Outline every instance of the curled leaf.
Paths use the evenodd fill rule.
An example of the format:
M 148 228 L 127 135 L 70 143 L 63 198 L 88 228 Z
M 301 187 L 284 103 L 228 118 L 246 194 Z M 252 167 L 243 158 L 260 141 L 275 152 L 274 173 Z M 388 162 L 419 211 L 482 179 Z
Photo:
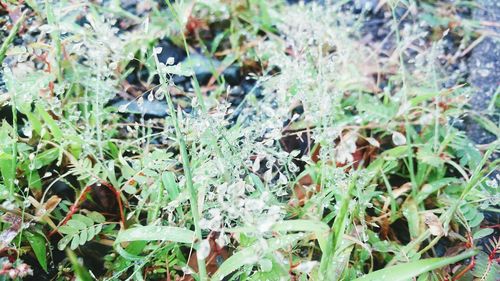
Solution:
M 424 220 L 425 224 L 429 227 L 429 230 L 433 236 L 446 236 L 446 233 L 439 218 L 433 213 L 431 212 L 426 212 L 424 216 Z
M 392 139 L 393 143 L 397 146 L 404 145 L 406 144 L 406 137 L 402 134 L 398 132 L 394 131 L 392 135 Z

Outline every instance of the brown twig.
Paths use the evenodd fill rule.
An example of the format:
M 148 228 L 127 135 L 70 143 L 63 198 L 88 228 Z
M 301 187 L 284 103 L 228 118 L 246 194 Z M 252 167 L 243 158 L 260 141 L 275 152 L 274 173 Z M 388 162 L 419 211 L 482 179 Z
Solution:
M 79 209 L 79 206 L 86 200 L 85 196 L 91 191 L 92 185 L 90 185 L 85 187 L 85 188 L 75 202 L 70 208 L 68 213 L 63 220 L 59 223 L 58 227 L 66 224 Z M 120 191 L 116 189 L 113 185 L 103 180 L 99 180 L 99 183 L 103 185 L 112 191 L 115 196 L 118 203 L 119 210 L 120 214 L 120 222 L 123 228 L 125 226 L 125 219 L 123 207 L 121 199 L 121 195 Z M 50 237 L 55 234 L 59 230 L 55 229 L 47 235 Z
M 70 208 L 70 209 L 68 213 L 63 220 L 59 223 L 58 227 L 65 225 L 78 210 L 79 205 L 84 201 L 86 200 L 85 197 L 92 187 L 87 185 L 78 198 Z M 55 229 L 49 233 L 48 237 L 50 237 L 56 233 L 58 233 L 58 229 Z

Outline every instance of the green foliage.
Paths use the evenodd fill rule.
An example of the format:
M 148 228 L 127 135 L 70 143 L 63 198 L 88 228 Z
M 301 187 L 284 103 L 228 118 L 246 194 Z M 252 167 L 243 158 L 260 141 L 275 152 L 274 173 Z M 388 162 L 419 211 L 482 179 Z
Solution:
M 12 123 L 3 120 L 0 129 L 0 214 L 21 216 L 25 227 L 9 234 L 9 223 L 2 224 L 1 237 L 9 235 L 0 251 L 33 255 L 45 272 L 52 261 L 52 235 L 62 235 L 57 248 L 67 251 L 55 278 L 92 280 L 90 269 L 84 267 L 78 256 L 87 258 L 88 241 L 114 247 L 100 247 L 106 272 L 97 279 L 122 280 L 179 279 L 190 275 L 197 280 L 279 280 L 293 277 L 299 280 L 428 280 L 453 279 L 453 269 L 475 254 L 477 266 L 466 275 L 493 281 L 499 270 L 487 252 L 499 250 L 483 211 L 498 211 L 498 179 L 488 178 L 499 164 L 488 157 L 498 150 L 498 142 L 478 147 L 453 125 L 469 113 L 490 132 L 498 136 L 498 126 L 483 116 L 466 111 L 467 86 L 462 85 L 446 88 L 449 79 L 441 67 L 448 47 L 442 37 L 457 18 L 449 3 L 420 3 L 415 7 L 405 1 L 387 1 L 379 7 L 381 14 L 395 16 L 383 25 L 392 28 L 386 40 L 391 50 L 367 40 L 362 27 L 366 15 L 351 13 L 339 4 L 321 6 L 309 5 L 284 6 L 281 1 L 167 1 L 164 7 L 148 1 L 134 7 L 143 11 L 133 14 L 121 6 L 122 0 L 74 4 L 70 1 L 46 1 L 44 6 L 28 0 L 30 26 L 15 27 L 0 49 L 9 59 L 2 71 L 8 93 L 0 95 L 0 104 L 12 112 Z M 159 60 L 157 43 L 167 38 L 189 54 L 187 59 L 175 64 Z M 443 238 L 455 249 L 463 249 L 471 237 L 476 245 L 489 240 L 487 249 L 437 258 Z M 472 23 L 460 19 L 460 25 L 449 31 L 460 40 L 460 46 L 470 46 Z M 139 115 L 147 102 L 169 105 L 165 119 Z M 237 68 L 244 83 L 230 86 L 220 72 L 229 66 Z M 26 46 L 10 44 L 16 33 L 25 32 L 37 40 Z M 407 8 L 413 24 L 411 28 L 401 23 L 396 13 L 399 6 Z M 203 86 L 193 74 L 201 69 L 214 77 Z M 129 100 L 124 107 L 107 106 L 116 98 Z M 15 5 L 28 10 L 20 1 L 7 1 L 11 12 Z M 119 224 L 104 219 L 119 214 Z M 127 110 L 132 103 L 142 110 Z M 256 80 L 254 89 L 245 88 Z
M 37 259 L 40 264 L 40 265 L 47 273 L 47 256 L 46 239 L 43 234 L 37 233 L 25 232 L 24 234 L 29 243 L 33 250 Z
M 475 265 L 472 271 L 472 275 L 480 280 L 489 281 L 493 281 L 497 279 L 500 274 L 500 266 L 498 262 L 492 261 L 486 253 L 480 252 L 476 257 Z
M 105 224 L 105 220 L 104 216 L 97 212 L 91 212 L 86 216 L 79 214 L 73 215 L 71 219 L 64 225 L 59 227 L 57 230 L 65 236 L 59 241 L 58 245 L 58 249 L 63 250 L 70 244 L 70 249 L 72 250 L 76 249 L 79 245 L 83 245 L 87 242 L 91 240 L 102 231 L 103 225 Z
M 425 259 L 402 264 L 397 265 L 379 270 L 371 273 L 359 278 L 355 279 L 355 281 L 381 280 L 385 279 L 399 281 L 407 280 L 429 271 L 440 268 L 447 265 L 452 264 L 475 255 L 478 252 L 472 251 L 468 251 L 459 255 L 451 257 L 445 258 L 439 258 Z

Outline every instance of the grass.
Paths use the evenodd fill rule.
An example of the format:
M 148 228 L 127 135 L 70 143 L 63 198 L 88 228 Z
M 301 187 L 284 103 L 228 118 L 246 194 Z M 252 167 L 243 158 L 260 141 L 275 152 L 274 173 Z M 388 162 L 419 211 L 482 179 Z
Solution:
M 494 280 L 500 271 L 498 225 L 491 217 L 498 214 L 497 142 L 476 146 L 458 126 L 470 115 L 467 98 L 474 90 L 460 75 L 454 86 L 448 86 L 453 54 L 469 52 L 479 36 L 487 36 L 472 19 L 463 18 L 457 11 L 469 6 L 461 2 L 452 7 L 440 3 L 389 1 L 372 12 L 358 12 L 346 1 L 324 5 L 287 5 L 280 1 L 209 1 L 144 2 L 131 8 L 117 0 L 104 4 L 45 1 L 44 10 L 34 2 L 0 1 L 5 10 L 21 19 L 12 24 L 0 51 L 7 98 L 0 99 L 4 118 L 0 127 L 0 224 L 1 280 L 31 278 L 58 280 L 473 280 Z M 167 37 L 186 58 L 172 64 L 157 46 Z M 192 61 L 201 54 L 221 62 L 210 61 L 209 80 L 193 74 L 200 70 Z M 387 34 L 384 39 L 373 40 L 363 23 L 376 16 L 384 20 L 376 32 Z M 134 113 L 133 105 L 145 111 L 148 104 L 162 105 L 166 118 Z M 498 125 L 481 112 L 471 114 L 491 134 L 498 135 Z M 222 72 L 231 64 L 239 68 L 234 84 Z M 125 106 L 114 106 L 116 99 L 127 99 Z M 495 114 L 497 102 L 491 101 L 489 113 Z M 449 44 L 462 49 L 450 54 Z

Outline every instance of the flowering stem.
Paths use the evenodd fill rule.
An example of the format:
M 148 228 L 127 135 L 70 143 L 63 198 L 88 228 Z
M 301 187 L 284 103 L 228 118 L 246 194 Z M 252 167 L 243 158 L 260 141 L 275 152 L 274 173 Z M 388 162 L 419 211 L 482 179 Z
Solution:
M 167 88 L 165 96 L 167 101 L 170 116 L 172 119 L 175 130 L 176 137 L 179 144 L 183 165 L 184 174 L 186 178 L 186 184 L 189 192 L 190 198 L 191 212 L 193 217 L 193 221 L 195 229 L 195 234 L 198 242 L 201 242 L 203 238 L 199 224 L 199 214 L 197 196 L 197 192 L 193 184 L 191 167 L 188 153 L 184 138 L 180 129 L 179 121 L 177 117 L 177 112 L 175 109 L 170 93 Z M 204 258 L 197 255 L 199 275 L 199 279 L 203 281 L 208 280 Z M 154 54 L 157 69 L 162 87 L 166 87 L 167 83 L 165 76 L 167 74 L 162 72 L 161 66 L 156 53 Z

